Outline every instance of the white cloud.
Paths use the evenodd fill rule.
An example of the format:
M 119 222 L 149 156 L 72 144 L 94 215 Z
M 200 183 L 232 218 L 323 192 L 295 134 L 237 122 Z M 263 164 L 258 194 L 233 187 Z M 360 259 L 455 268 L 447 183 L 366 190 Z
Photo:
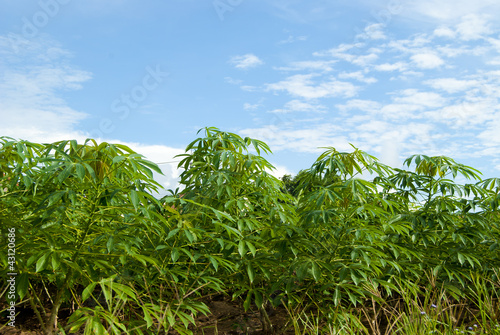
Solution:
M 292 172 L 286 167 L 282 165 L 273 164 L 271 161 L 271 164 L 276 168 L 272 170 L 266 169 L 266 171 L 272 175 L 277 178 L 280 178 L 284 176 L 285 175 L 294 175 L 294 173 Z
M 436 45 L 434 48 L 436 52 L 443 56 L 452 58 L 463 55 L 469 55 L 476 56 L 484 54 L 488 51 L 488 48 L 484 46 L 480 46 L 476 45 L 475 46 L 459 45 L 452 45 L 454 46 L 448 45 Z
M 306 41 L 308 37 L 306 36 L 297 36 L 289 35 L 287 39 L 279 41 L 278 44 L 280 45 L 284 44 L 288 44 L 293 43 L 299 41 Z
M 493 47 L 496 51 L 498 53 L 500 53 L 500 39 L 490 37 L 486 39 Z
M 378 59 L 378 55 L 375 53 L 370 53 L 370 54 L 354 57 L 351 62 L 356 65 L 364 67 Z
M 446 102 L 446 99 L 439 94 L 434 92 L 420 92 L 415 89 L 408 89 L 402 91 L 400 96 L 395 97 L 394 100 L 397 103 L 416 105 L 429 108 L 435 108 L 443 106 Z
M 376 83 L 377 79 L 373 77 L 365 77 L 363 73 L 361 71 L 357 71 L 355 72 L 344 72 L 339 74 L 338 77 L 341 79 L 355 79 L 361 82 L 363 82 L 369 84 Z
M 68 64 L 69 52 L 61 49 L 56 42 L 45 40 L 31 40 L 21 39 L 17 41 L 25 47 L 19 49 L 11 48 L 6 37 L 2 36 L 0 40 L 0 49 L 5 61 L 0 64 L 0 116 L 2 120 L 0 124 L 0 134 L 33 141 L 42 141 L 61 140 L 60 135 L 67 135 L 75 132 L 73 127 L 80 121 L 86 118 L 88 114 L 72 109 L 59 92 L 64 91 L 82 89 L 82 84 L 92 77 L 91 73 L 80 70 Z
M 285 104 L 283 110 L 281 111 L 288 112 L 304 112 L 325 113 L 326 111 L 326 107 L 322 105 L 316 104 L 311 103 L 298 100 L 291 100 Z
M 490 13 L 498 12 L 500 9 L 500 3 L 495 0 L 478 0 L 474 1 L 466 0 L 442 0 L 438 1 L 430 0 L 422 0 L 418 1 L 412 1 L 405 4 L 405 12 L 411 14 L 413 19 L 416 13 L 433 19 L 439 22 L 446 21 L 455 21 L 469 14 Z
M 488 101 L 480 101 L 478 102 L 464 102 L 446 106 L 440 110 L 428 113 L 429 116 L 438 121 L 444 121 L 454 128 L 459 127 L 463 128 L 472 126 L 483 125 L 494 119 L 497 116 L 495 112 L 497 106 Z
M 440 108 L 446 104 L 447 100 L 437 93 L 431 92 L 421 92 L 415 89 L 408 89 L 393 93 L 395 95 L 392 99 L 393 102 L 382 106 L 374 111 L 387 120 L 398 121 L 403 121 L 409 119 L 423 119 L 423 114 L 421 113 L 431 109 Z
M 356 126 L 354 135 L 355 135 L 360 146 L 365 150 L 372 150 L 380 154 L 384 162 L 391 165 L 396 166 L 399 160 L 398 153 L 403 152 L 412 154 L 417 153 L 435 154 L 435 144 L 439 137 L 435 132 L 435 126 L 431 124 L 420 122 L 408 122 L 396 124 L 392 122 L 384 122 L 372 119 L 368 119 Z
M 412 56 L 411 55 L 411 59 L 416 66 L 423 69 L 431 69 L 439 67 L 444 64 L 444 61 L 437 55 L 433 53 L 420 53 Z
M 349 111 L 352 110 L 357 110 L 369 112 L 374 112 L 380 109 L 380 103 L 376 101 L 370 100 L 354 99 L 348 101 L 344 104 L 340 104 L 336 105 L 337 108 L 343 112 Z
M 100 140 L 112 143 L 126 145 L 134 151 L 144 156 L 144 158 L 157 164 L 162 171 L 163 175 L 154 172 L 153 175 L 154 180 L 156 181 L 163 187 L 155 196 L 160 197 L 166 195 L 168 189 L 174 190 L 178 187 L 180 187 L 179 182 L 181 173 L 185 170 L 177 168 L 179 161 L 183 158 L 174 158 L 177 155 L 186 153 L 184 149 L 171 147 L 163 145 L 147 145 L 135 142 L 127 142 L 109 138 Z M 83 139 L 77 139 L 82 142 L 83 142 Z
M 378 71 L 393 71 L 397 70 L 399 71 L 403 71 L 407 69 L 407 64 L 403 62 L 398 62 L 394 63 L 386 63 L 377 65 L 373 68 Z
M 296 152 L 319 153 L 325 150 L 318 147 L 332 146 L 341 150 L 349 150 L 350 147 L 345 137 L 340 135 L 342 128 L 341 126 L 329 123 L 323 123 L 315 127 L 299 129 L 287 126 L 280 127 L 272 125 L 256 128 L 249 128 L 240 130 L 239 133 L 244 136 L 248 136 L 262 140 L 268 144 L 274 152 L 285 150 Z
M 394 137 L 389 137 L 385 139 L 381 144 L 380 155 L 380 161 L 383 163 L 388 165 L 392 167 L 400 167 L 402 162 L 399 156 L 399 153 L 401 149 L 401 142 L 400 144 L 401 139 L 396 136 L 392 136 Z
M 243 107 L 245 111 L 246 110 L 254 110 L 258 109 L 261 105 L 260 104 L 256 104 L 244 103 Z
M 500 65 L 500 57 L 496 57 L 487 62 L 488 66 L 489 65 L 497 66 Z
M 450 28 L 446 26 L 441 26 L 437 28 L 436 28 L 433 33 L 436 36 L 440 37 L 453 38 L 456 36 L 456 32 Z
M 433 154 L 445 154 L 452 157 L 471 157 L 475 155 L 491 156 L 497 154 L 493 151 L 482 150 L 482 142 L 491 139 L 489 148 L 500 149 L 499 129 L 500 109 L 497 105 L 500 98 L 500 77 L 488 73 L 488 65 L 500 65 L 500 43 L 498 23 L 483 13 L 495 13 L 490 8 L 500 8 L 500 4 L 482 0 L 474 4 L 460 0 L 436 3 L 429 0 L 422 0 L 426 8 L 416 1 L 409 3 L 405 9 L 418 8 L 418 13 L 427 15 L 425 31 L 400 39 L 388 39 L 381 24 L 371 27 L 372 39 L 365 31 L 356 37 L 361 43 L 341 44 L 330 49 L 313 53 L 320 60 L 289 63 L 287 70 L 305 71 L 298 76 L 288 76 L 264 86 L 265 90 L 277 94 L 282 91 L 291 95 L 307 109 L 312 105 L 322 104 L 328 107 L 328 112 L 307 123 L 300 123 L 291 112 L 290 106 L 275 110 L 275 117 L 288 118 L 282 124 L 246 130 L 262 134 L 279 150 L 317 152 L 315 147 L 328 145 L 329 139 L 334 137 L 338 143 L 354 142 L 364 150 L 373 150 L 381 154 L 392 165 L 396 165 L 401 156 L 416 153 Z M 339 81 L 350 82 L 357 85 L 334 91 L 328 85 Z M 368 88 L 355 81 L 378 84 Z M 377 48 L 369 49 L 374 39 L 378 39 Z M 341 129 L 327 128 L 333 125 L 342 125 Z M 434 22 L 428 18 L 443 17 Z M 306 135 L 311 138 L 309 142 L 304 139 Z M 457 8 L 460 4 L 469 9 Z M 351 65 L 362 66 L 359 70 Z M 328 74 L 336 74 L 336 79 Z
M 249 92 L 254 92 L 258 90 L 258 88 L 254 86 L 248 85 L 243 85 L 239 87 L 244 91 Z
M 477 137 L 482 140 L 482 144 L 486 147 L 489 147 L 500 146 L 500 114 L 499 116 L 497 112 L 496 119 L 491 121 L 487 124 L 487 125 L 486 129 L 480 133 Z M 498 155 L 498 147 L 496 153 L 494 154 Z
M 429 45 L 433 41 L 425 34 L 417 34 L 408 39 L 392 40 L 386 45 L 390 49 L 396 50 L 401 52 L 413 54 L 417 51 L 422 50 Z
M 366 50 L 366 54 L 358 55 L 357 53 L 366 45 L 363 43 L 356 43 L 354 44 L 342 44 L 335 48 L 330 49 L 325 51 L 312 53 L 314 56 L 321 57 L 331 57 L 339 59 L 361 66 L 365 66 L 369 64 L 378 59 L 378 54 L 382 52 L 383 50 L 379 48 L 371 48 Z M 355 53 L 347 53 L 350 50 Z
M 363 32 L 363 33 L 357 35 L 355 39 L 363 39 L 376 40 L 385 39 L 387 38 L 383 31 L 384 24 L 380 23 L 374 23 L 366 26 Z
M 266 84 L 266 89 L 269 91 L 285 91 L 292 95 L 308 99 L 313 99 L 338 96 L 345 97 L 352 97 L 357 93 L 358 89 L 356 86 L 348 82 L 339 81 L 333 78 L 315 85 L 313 78 L 318 75 L 312 74 L 308 74 L 304 75 L 296 75 L 289 77 L 282 81 L 270 84 Z
M 302 61 L 292 62 L 289 66 L 276 68 L 277 70 L 288 71 L 294 71 L 313 70 L 317 70 L 327 72 L 333 71 L 332 65 L 338 61 L 334 60 L 331 60 L 329 61 Z
M 61 48 L 56 42 L 44 39 L 34 40 L 23 40 L 17 41 L 24 46 L 18 49 L 10 48 L 8 41 L 4 36 L 0 36 L 0 51 L 4 62 L 0 64 L 0 135 L 42 143 L 49 143 L 63 140 L 74 139 L 81 143 L 93 135 L 76 129 L 79 122 L 88 117 L 88 115 L 71 107 L 60 92 L 82 89 L 84 83 L 92 77 L 91 73 L 80 70 L 69 64 L 71 53 Z M 158 145 L 145 145 L 138 143 L 129 143 L 108 138 L 98 140 L 124 144 L 141 154 L 153 162 L 161 162 L 172 161 L 176 154 L 184 153 L 184 150 Z M 165 176 L 155 175 L 155 179 L 164 186 L 168 188 L 175 188 L 180 171 L 176 169 L 176 164 L 166 164 L 159 167 L 164 171 Z
M 356 126 L 356 130 L 362 133 L 369 132 L 385 133 L 389 130 L 390 126 L 387 122 L 379 120 L 373 120 L 373 119 L 368 122 L 365 122 L 360 124 Z
M 230 59 L 230 63 L 234 65 L 236 68 L 241 69 L 246 69 L 258 66 L 263 64 L 263 61 L 259 59 L 256 55 L 252 54 L 244 54 L 246 55 L 235 56 Z
M 379 113 L 386 119 L 394 121 L 398 121 L 410 119 L 419 117 L 419 115 L 413 113 L 422 109 L 421 105 L 416 104 L 402 103 L 391 103 L 393 104 L 388 104 L 379 109 Z
M 486 35 L 490 34 L 491 30 L 489 26 L 487 17 L 483 16 L 479 16 L 475 14 L 470 14 L 463 17 L 462 22 L 457 25 L 457 31 L 461 38 L 466 41 L 479 39 Z
M 240 85 L 242 82 L 243 81 L 239 79 L 235 79 L 231 77 L 226 77 L 224 78 L 225 82 L 226 82 L 232 85 Z
M 424 83 L 436 89 L 445 91 L 449 93 L 455 93 L 467 90 L 471 88 L 475 87 L 480 83 L 476 80 L 462 80 L 454 78 L 440 78 L 438 79 L 434 79 L 425 81 Z
M 353 44 L 341 44 L 337 47 L 324 51 L 316 52 L 313 53 L 313 56 L 322 57 L 326 56 L 330 56 L 343 59 L 346 57 L 352 56 L 345 53 L 345 52 L 350 50 L 353 49 L 358 49 L 363 47 L 365 43 L 355 43 Z

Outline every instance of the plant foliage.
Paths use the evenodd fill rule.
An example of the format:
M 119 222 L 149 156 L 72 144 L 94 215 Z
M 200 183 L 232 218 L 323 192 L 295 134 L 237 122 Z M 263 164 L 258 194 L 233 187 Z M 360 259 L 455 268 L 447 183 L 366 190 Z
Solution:
M 290 312 L 303 308 L 300 317 L 319 326 L 319 319 L 310 318 L 304 312 L 311 307 L 327 320 L 342 320 L 360 326 L 344 309 L 370 303 L 383 304 L 395 297 L 406 298 L 409 288 L 418 296 L 427 290 L 439 289 L 452 298 L 482 301 L 485 294 L 468 290 L 479 282 L 497 283 L 500 264 L 499 220 L 500 178 L 482 179 L 479 171 L 442 156 L 413 155 L 404 162 L 407 169 L 393 168 L 380 163 L 376 158 L 354 147 L 352 152 L 340 152 L 329 146 L 308 169 L 279 180 L 270 173 L 275 168 L 261 155 L 272 153 L 265 142 L 212 128 L 204 128 L 204 135 L 188 145 L 179 163 L 181 188 L 160 199 L 153 196 L 161 187 L 153 178 L 153 172 L 162 173 L 156 165 L 123 145 L 97 142 L 88 138 L 82 145 L 73 140 L 42 144 L 0 137 L 0 217 L 3 233 L 14 227 L 16 231 L 17 298 L 35 312 L 45 334 L 62 332 L 153 334 L 174 330 L 182 334 L 191 334 L 197 315 L 210 313 L 203 297 L 213 293 L 229 293 L 247 309 L 255 307 L 260 311 L 264 330 L 272 329 L 266 309 L 281 304 Z M 7 276 L 9 260 L 3 244 L 0 259 L 4 267 L 1 276 Z M 71 317 L 63 323 L 57 319 L 63 309 L 71 311 Z

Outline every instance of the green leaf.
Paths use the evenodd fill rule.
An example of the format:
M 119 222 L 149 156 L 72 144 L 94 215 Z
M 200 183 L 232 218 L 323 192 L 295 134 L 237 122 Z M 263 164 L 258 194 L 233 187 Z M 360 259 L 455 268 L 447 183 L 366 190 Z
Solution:
M 436 276 L 437 276 L 442 267 L 442 265 L 437 265 L 433 270 L 433 275 Z
M 115 156 L 112 161 L 112 164 L 116 164 L 126 159 L 126 157 L 121 155 L 119 156 Z
M 357 276 L 356 271 L 351 269 L 351 278 L 355 284 L 355 285 L 359 285 L 359 284 L 361 281 L 361 277 Z
M 139 204 L 139 198 L 136 190 L 131 190 L 130 193 L 130 198 L 135 209 L 137 209 Z
M 97 284 L 97 282 L 93 282 L 90 284 L 83 290 L 82 295 L 82 302 L 86 301 L 90 296 L 94 289 Z
M 159 245 L 154 249 L 158 251 L 161 250 L 162 250 L 169 247 L 168 245 Z
M 33 255 L 28 259 L 28 260 L 26 264 L 27 268 L 28 267 L 30 266 L 37 260 L 38 256 L 37 254 Z
M 16 289 L 17 293 L 19 296 L 20 300 L 24 300 L 23 299 L 27 293 L 29 285 L 29 277 L 28 273 L 21 273 L 16 279 Z
M 187 238 L 191 244 L 192 243 L 195 241 L 195 236 L 191 233 L 189 229 L 184 229 L 184 233 Z
M 255 274 L 254 269 L 251 263 L 248 263 L 247 266 L 247 272 L 251 283 L 253 283 L 253 282 L 255 278 Z
M 58 269 L 61 263 L 59 254 L 53 251 L 51 259 L 52 267 L 54 271 Z
M 250 308 L 252 293 L 254 292 L 250 291 L 247 294 L 247 296 L 245 300 L 243 305 L 245 312 Z
M 180 255 L 178 249 L 174 247 L 175 248 L 172 248 L 171 254 L 171 258 L 174 263 L 179 259 Z
M 348 272 L 348 268 L 347 267 L 343 267 L 340 271 L 339 274 L 339 278 L 341 282 L 345 280 L 347 276 Z
M 147 328 L 151 327 L 153 323 L 153 321 L 150 313 L 146 306 L 141 306 L 144 314 L 144 320 L 145 320 L 147 324 Z
M 75 164 L 76 169 L 76 173 L 79 180 L 82 181 L 83 181 L 84 178 L 86 173 L 85 167 L 81 164 Z
M 243 257 L 245 253 L 245 242 L 242 240 L 240 240 L 238 246 L 238 250 L 241 257 Z
M 95 179 L 96 177 L 96 175 L 94 169 L 87 163 L 83 163 L 83 164 L 89 173 L 92 178 Z
M 50 256 L 51 252 L 46 252 L 48 253 L 43 254 L 38 260 L 36 264 L 36 271 L 37 273 L 44 270 L 45 269 L 47 264 L 48 258 Z
M 341 301 L 341 294 L 338 286 L 337 286 L 334 293 L 333 299 L 335 306 L 338 306 Z
M 159 174 L 163 175 L 163 174 L 162 170 L 158 167 L 158 165 L 150 161 L 142 159 L 138 159 L 137 161 L 142 165 L 143 165 L 151 169 Z
M 60 173 L 59 172 L 58 179 L 61 184 L 62 183 L 68 178 L 71 173 L 72 169 L 73 169 L 73 165 L 72 164 L 68 164 L 65 169 Z
M 23 175 L 23 182 L 26 188 L 30 188 L 32 186 L 33 182 L 31 178 L 27 175 Z
M 70 145 L 73 151 L 74 150 L 75 152 L 78 151 L 78 147 L 77 142 L 76 140 L 70 140 Z
M 349 295 L 349 299 L 354 305 L 355 306 L 356 306 L 358 301 L 357 297 L 351 292 L 349 291 L 347 291 L 348 297 Z
M 212 256 L 208 256 L 209 261 L 210 261 L 213 266 L 216 272 L 217 270 L 218 272 L 218 264 L 217 260 L 213 257 Z
M 141 262 L 144 266 L 148 266 L 148 263 L 154 266 L 158 266 L 158 262 L 154 258 L 147 256 L 138 254 L 134 254 L 136 255 L 131 256 Z
M 317 263 L 316 262 L 312 262 L 312 272 L 313 278 L 317 281 L 319 280 L 321 276 L 321 272 L 319 267 Z
M 108 239 L 108 240 L 106 244 L 108 253 L 111 253 L 112 249 L 113 251 L 114 243 L 114 236 L 110 236 Z
M 251 242 L 247 241 L 246 244 L 254 257 L 255 257 L 256 253 L 256 249 L 254 245 Z
M 255 301 L 255 303 L 258 308 L 262 308 L 263 302 L 263 298 L 262 293 L 258 291 L 254 291 Z
M 50 195 L 49 200 L 48 206 L 50 206 L 58 202 L 66 193 L 66 191 L 57 191 L 59 192 L 54 192 L 54 193 Z
M 181 229 L 178 228 L 174 229 L 170 231 L 169 232 L 166 238 L 167 240 L 171 238 L 179 232 L 180 230 Z
M 98 316 L 94 316 L 91 320 L 91 325 L 93 333 L 95 333 L 98 335 L 102 335 L 106 334 L 106 331 L 104 327 L 101 322 L 100 318 Z M 87 327 L 86 328 L 87 330 Z
M 112 282 L 111 287 L 116 294 L 120 296 L 121 299 L 125 300 L 129 298 L 135 301 L 137 300 L 137 297 L 134 291 L 129 286 L 121 284 L 114 282 Z M 126 295 L 127 297 L 123 296 Z

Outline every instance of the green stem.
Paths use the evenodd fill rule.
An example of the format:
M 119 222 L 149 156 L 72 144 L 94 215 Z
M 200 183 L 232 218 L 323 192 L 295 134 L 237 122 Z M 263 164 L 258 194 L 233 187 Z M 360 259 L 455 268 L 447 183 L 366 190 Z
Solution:
M 57 295 L 54 301 L 50 314 L 46 329 L 44 331 L 45 335 L 50 335 L 54 334 L 57 329 L 57 320 L 58 312 L 63 301 L 62 299 L 63 295 L 67 288 L 70 279 L 73 271 L 69 270 L 63 283 L 60 290 L 58 290 Z M 78 244 L 77 250 L 73 256 L 70 262 L 74 263 L 80 254 L 80 250 L 84 244 L 86 236 L 90 230 L 97 206 L 96 202 L 94 202 L 90 211 L 90 215 L 86 223 L 86 229 Z
M 38 320 L 39 320 L 41 328 L 44 329 L 45 329 L 45 325 L 44 320 L 40 314 L 40 313 L 36 305 L 33 300 L 33 298 L 31 295 L 29 300 L 31 306 L 36 315 Z M 39 300 L 35 293 L 35 297 L 37 298 L 38 302 Z M 34 291 L 33 292 L 34 294 Z

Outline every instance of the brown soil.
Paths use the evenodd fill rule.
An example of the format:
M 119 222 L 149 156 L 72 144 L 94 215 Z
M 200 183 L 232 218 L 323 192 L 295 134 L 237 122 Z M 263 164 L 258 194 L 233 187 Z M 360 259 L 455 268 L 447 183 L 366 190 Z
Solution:
M 196 318 L 196 327 L 190 327 L 194 334 L 213 335 L 228 335 L 251 334 L 255 335 L 264 334 L 293 334 L 292 326 L 286 328 L 288 317 L 286 310 L 282 307 L 265 309 L 274 328 L 268 331 L 263 331 L 263 325 L 261 321 L 261 315 L 257 309 L 250 310 L 245 312 L 240 302 L 231 301 L 228 297 L 219 296 L 205 302 L 213 314 L 206 316 L 201 315 Z M 29 309 L 17 309 L 19 313 L 16 318 L 16 327 L 14 328 L 7 326 L 2 327 L 5 321 L 3 319 L 0 327 L 0 334 L 5 335 L 42 335 L 39 323 L 33 312 Z M 61 310 L 59 322 L 65 325 L 65 317 L 70 316 L 63 310 Z M 174 331 L 168 333 L 172 335 L 178 334 Z

